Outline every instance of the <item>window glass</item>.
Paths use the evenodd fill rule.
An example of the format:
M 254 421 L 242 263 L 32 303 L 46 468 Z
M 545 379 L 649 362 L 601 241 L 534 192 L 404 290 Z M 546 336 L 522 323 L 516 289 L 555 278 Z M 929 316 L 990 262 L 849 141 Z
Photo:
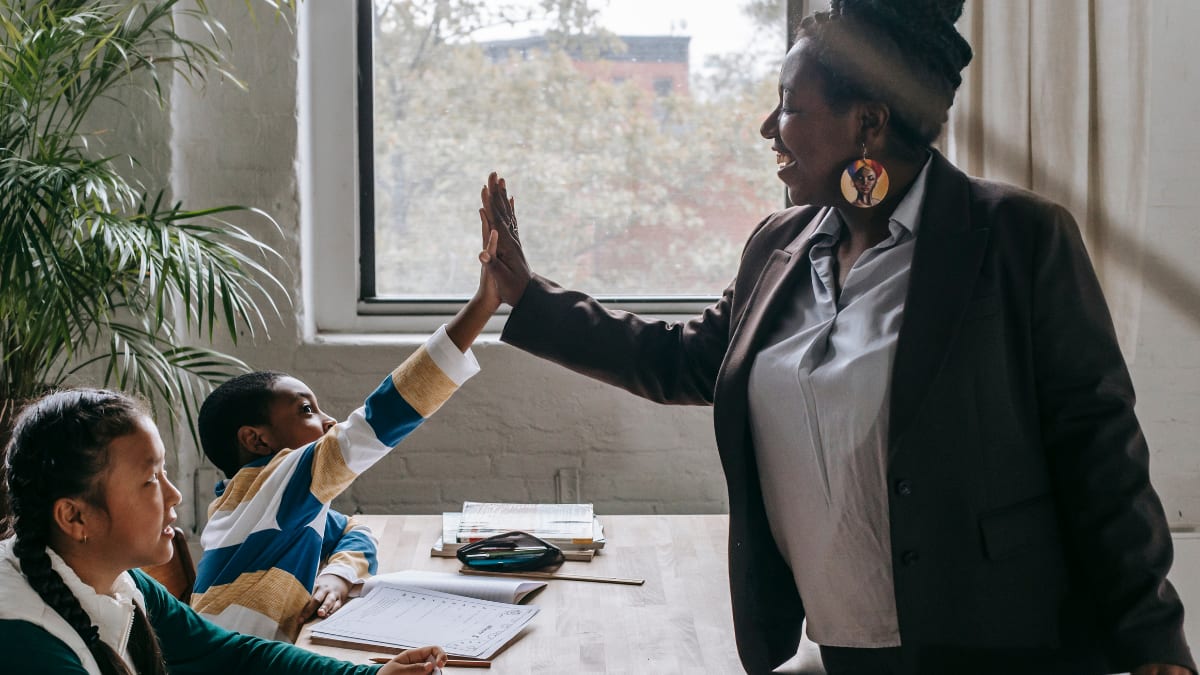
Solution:
M 785 0 L 698 2 L 691 0 L 414 0 L 406 2 L 376 0 L 373 6 L 373 166 L 373 216 L 375 295 L 381 298 L 446 298 L 470 295 L 478 280 L 478 266 L 472 254 L 479 249 L 478 193 L 489 170 L 503 174 L 515 199 L 523 243 L 533 269 L 563 284 L 606 297 L 716 296 L 732 278 L 745 237 L 760 219 L 783 204 L 783 189 L 774 176 L 774 156 L 757 127 L 775 104 L 778 68 L 785 50 Z

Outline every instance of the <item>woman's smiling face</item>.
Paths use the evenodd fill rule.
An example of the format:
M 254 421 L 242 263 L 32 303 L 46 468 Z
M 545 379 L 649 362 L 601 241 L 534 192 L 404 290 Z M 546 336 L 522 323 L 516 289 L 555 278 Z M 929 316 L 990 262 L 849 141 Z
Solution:
M 795 44 L 789 52 L 781 69 L 778 106 L 765 118 L 759 131 L 763 137 L 773 141 L 773 149 L 777 152 L 778 176 L 787 186 L 792 203 L 825 206 L 835 206 L 843 202 L 839 185 L 842 172 L 847 164 L 855 158 L 859 140 L 859 122 L 850 110 L 838 112 L 826 101 L 825 84 L 807 39 L 802 39 Z

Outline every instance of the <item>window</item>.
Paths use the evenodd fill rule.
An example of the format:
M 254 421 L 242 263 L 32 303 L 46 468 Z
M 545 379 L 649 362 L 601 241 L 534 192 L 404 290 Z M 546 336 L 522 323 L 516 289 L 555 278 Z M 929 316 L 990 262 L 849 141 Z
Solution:
M 741 246 L 754 223 L 783 204 L 783 191 L 774 177 L 772 153 L 757 133 L 758 121 L 774 106 L 778 68 L 785 50 L 785 12 L 800 13 L 799 3 L 782 0 L 742 0 L 732 3 L 540 0 L 479 3 L 453 0 L 355 1 L 357 20 L 347 16 L 345 3 L 303 3 L 301 58 L 310 110 L 302 110 L 302 160 L 314 167 L 304 186 L 306 231 L 318 243 L 305 257 L 317 330 L 369 330 L 380 323 L 372 315 L 449 313 L 473 291 L 478 277 L 478 192 L 490 169 L 508 177 L 532 268 L 546 276 L 601 297 L 647 307 L 690 312 L 715 298 L 733 276 Z M 358 241 L 348 241 L 350 218 L 360 222 Z M 337 74 L 358 71 L 356 82 Z

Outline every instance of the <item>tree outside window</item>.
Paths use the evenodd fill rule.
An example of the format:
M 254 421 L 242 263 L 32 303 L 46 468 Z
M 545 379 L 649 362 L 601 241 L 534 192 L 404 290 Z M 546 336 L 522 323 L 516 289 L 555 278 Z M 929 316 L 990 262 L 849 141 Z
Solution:
M 534 0 L 504 3 L 469 0 L 374 2 L 373 55 L 374 213 L 376 295 L 387 299 L 468 296 L 478 280 L 478 266 L 469 254 L 479 246 L 478 194 L 487 173 L 495 168 L 510 179 L 528 258 L 536 270 L 569 286 L 604 296 L 717 296 L 734 274 L 743 242 L 757 221 L 782 206 L 782 193 L 774 177 L 774 156 L 758 132 L 759 121 L 774 107 L 778 67 L 784 52 L 784 0 L 748 0 L 740 9 L 753 19 L 742 48 L 708 56 L 698 68 L 688 63 L 693 36 L 680 25 L 669 35 L 633 35 L 607 29 L 598 1 Z M 497 26 L 512 26 L 514 31 L 536 23 L 541 30 L 520 38 L 486 39 Z M 701 2 L 688 11 L 705 11 Z

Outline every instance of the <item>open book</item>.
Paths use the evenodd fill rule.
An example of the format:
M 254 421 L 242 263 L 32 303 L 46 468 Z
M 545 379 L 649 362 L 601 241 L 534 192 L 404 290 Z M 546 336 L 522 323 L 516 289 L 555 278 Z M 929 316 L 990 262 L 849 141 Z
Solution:
M 330 617 L 314 625 L 311 635 L 314 643 L 401 649 L 437 644 L 442 646 L 450 655 L 482 659 L 490 658 L 517 635 L 539 611 L 536 606 L 514 604 L 536 590 L 545 586 L 544 582 L 498 578 L 462 578 L 453 574 L 414 571 L 377 575 L 364 583 L 360 597 L 353 599 Z M 436 588 L 454 589 L 453 594 Z

